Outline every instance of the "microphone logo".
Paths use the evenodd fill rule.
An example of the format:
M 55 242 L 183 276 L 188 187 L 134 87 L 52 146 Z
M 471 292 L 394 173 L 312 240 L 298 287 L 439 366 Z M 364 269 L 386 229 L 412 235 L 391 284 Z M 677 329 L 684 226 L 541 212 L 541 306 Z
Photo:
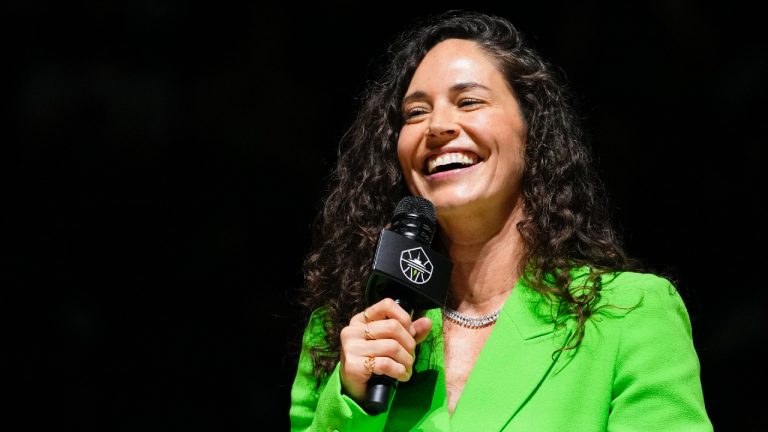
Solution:
M 429 258 L 422 248 L 418 247 L 413 249 L 405 250 L 401 252 L 400 261 L 400 268 L 405 277 L 412 282 L 418 284 L 424 284 L 431 278 L 433 270 L 433 265 Z

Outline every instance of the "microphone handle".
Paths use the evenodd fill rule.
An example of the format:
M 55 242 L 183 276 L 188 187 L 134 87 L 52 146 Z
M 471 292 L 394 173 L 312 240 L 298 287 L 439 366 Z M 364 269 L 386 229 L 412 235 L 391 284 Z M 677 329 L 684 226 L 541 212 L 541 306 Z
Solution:
M 396 379 L 386 375 L 381 375 L 373 374 L 367 384 L 367 390 L 366 399 L 364 403 L 364 407 L 367 412 L 371 414 L 378 414 L 387 410 L 391 391 L 396 387 L 398 381 Z M 409 308 L 409 304 L 407 300 L 402 298 L 397 298 L 393 300 L 402 307 L 413 317 L 414 310 Z
M 384 375 L 374 375 L 369 379 L 365 405 L 366 411 L 370 414 L 378 414 L 387 410 L 391 391 L 396 387 L 397 382 L 394 378 Z

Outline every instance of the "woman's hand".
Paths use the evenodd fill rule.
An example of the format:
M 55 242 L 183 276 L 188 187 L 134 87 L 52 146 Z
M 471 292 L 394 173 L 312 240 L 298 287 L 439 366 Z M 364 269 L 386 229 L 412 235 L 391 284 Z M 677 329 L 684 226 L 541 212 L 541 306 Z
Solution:
M 424 340 L 429 333 L 432 323 L 429 318 L 423 317 L 412 322 L 408 313 L 392 299 L 385 298 L 352 317 L 348 326 L 344 327 L 340 334 L 341 348 L 340 367 L 342 387 L 346 394 L 359 403 L 364 400 L 367 390 L 367 382 L 373 374 L 386 375 L 403 382 L 410 379 L 415 358 L 415 346 Z

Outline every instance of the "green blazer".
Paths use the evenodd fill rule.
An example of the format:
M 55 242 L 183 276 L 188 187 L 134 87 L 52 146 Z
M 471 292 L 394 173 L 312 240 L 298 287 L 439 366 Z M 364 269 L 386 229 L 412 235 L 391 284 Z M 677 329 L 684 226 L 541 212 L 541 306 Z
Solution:
M 586 323 L 584 339 L 576 350 L 559 351 L 576 327 L 573 317 L 560 326 L 552 320 L 552 302 L 522 283 L 518 283 L 508 298 L 490 335 L 473 368 L 453 414 L 448 412 L 443 364 L 442 316 L 439 309 L 425 311 L 434 323 L 431 333 L 421 345 L 410 381 L 398 384 L 391 398 L 389 411 L 371 416 L 341 390 L 339 367 L 317 388 L 308 348 L 323 341 L 322 313 L 314 312 L 304 334 L 303 347 L 291 393 L 290 421 L 292 431 L 506 431 L 544 432 L 609 431 L 713 431 L 705 407 L 700 380 L 700 366 L 692 340 L 689 316 L 679 294 L 669 281 L 651 274 L 618 273 L 610 277 L 604 276 L 599 309 Z M 583 271 L 575 280 L 575 287 L 584 275 Z

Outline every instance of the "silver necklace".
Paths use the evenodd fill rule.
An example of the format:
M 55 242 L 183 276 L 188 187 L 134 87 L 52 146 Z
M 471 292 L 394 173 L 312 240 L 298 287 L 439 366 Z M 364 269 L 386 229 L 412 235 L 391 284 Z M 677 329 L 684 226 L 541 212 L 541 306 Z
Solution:
M 460 313 L 446 306 L 444 307 L 442 312 L 444 317 L 466 328 L 475 329 L 485 327 L 490 325 L 497 321 L 499 313 L 499 310 L 489 314 L 476 317 L 468 316 Z

